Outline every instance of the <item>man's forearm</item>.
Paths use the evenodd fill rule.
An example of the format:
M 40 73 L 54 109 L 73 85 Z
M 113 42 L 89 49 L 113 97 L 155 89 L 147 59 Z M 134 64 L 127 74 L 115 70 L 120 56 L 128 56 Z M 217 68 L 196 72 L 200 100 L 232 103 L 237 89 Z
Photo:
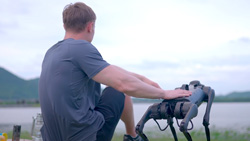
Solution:
M 124 73 L 128 73 L 133 76 L 146 83 L 155 87 L 160 88 L 160 86 L 156 83 L 154 82 L 142 75 L 140 75 L 136 73 L 125 70 L 117 66 L 114 66 L 121 71 L 126 72 Z
M 122 82 L 124 87 L 125 88 L 121 90 L 128 95 L 135 97 L 144 98 L 146 98 L 159 99 L 164 97 L 164 90 L 163 90 L 152 85 L 148 84 L 144 82 L 138 78 L 132 75 Z

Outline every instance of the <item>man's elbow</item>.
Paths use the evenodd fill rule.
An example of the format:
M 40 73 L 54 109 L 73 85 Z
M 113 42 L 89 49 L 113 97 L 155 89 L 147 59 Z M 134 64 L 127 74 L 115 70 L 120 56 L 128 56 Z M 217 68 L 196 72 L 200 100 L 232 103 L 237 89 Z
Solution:
M 113 86 L 116 90 L 117 90 L 123 93 L 125 93 L 127 91 L 125 86 L 120 82 L 119 82 L 117 83 Z
M 118 83 L 120 84 L 116 84 L 115 89 L 123 93 L 127 93 L 126 94 L 130 95 L 130 93 L 134 93 L 132 92 L 137 90 L 133 87 L 134 86 L 129 84 L 123 83 Z

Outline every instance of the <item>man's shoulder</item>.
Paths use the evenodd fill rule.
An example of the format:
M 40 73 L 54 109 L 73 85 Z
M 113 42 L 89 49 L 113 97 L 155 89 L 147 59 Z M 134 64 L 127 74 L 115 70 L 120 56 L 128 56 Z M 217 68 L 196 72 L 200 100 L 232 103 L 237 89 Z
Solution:
M 93 50 L 97 49 L 89 42 L 84 40 L 77 40 L 71 39 L 67 39 L 63 44 L 63 46 L 67 46 L 71 48 L 72 49 L 77 51 L 77 50 L 81 51 L 79 50 Z

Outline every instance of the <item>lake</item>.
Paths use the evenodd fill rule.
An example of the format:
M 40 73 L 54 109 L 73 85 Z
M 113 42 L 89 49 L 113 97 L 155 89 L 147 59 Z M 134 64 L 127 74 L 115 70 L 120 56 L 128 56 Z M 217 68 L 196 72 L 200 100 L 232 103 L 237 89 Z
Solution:
M 214 103 L 211 110 L 210 117 L 210 128 L 222 129 L 242 131 L 246 131 L 250 126 L 250 103 Z M 18 124 L 22 125 L 22 131 L 26 130 L 27 131 L 31 131 L 32 117 L 36 116 L 36 114 L 41 112 L 40 107 L 0 107 L 0 132 L 5 132 L 13 130 L 13 124 Z M 153 103 L 135 103 L 134 106 L 135 121 L 136 125 L 147 109 Z M 202 122 L 206 107 L 206 103 L 203 103 L 198 109 L 198 115 L 192 120 L 194 125 L 194 129 L 199 129 L 203 128 Z M 153 120 L 149 120 L 145 125 L 144 130 L 151 130 L 157 126 Z M 117 126 L 117 130 L 121 130 L 124 131 L 124 124 L 120 121 Z M 162 128 L 166 126 L 166 120 L 159 121 Z M 174 124 L 177 130 L 176 122 L 174 119 Z

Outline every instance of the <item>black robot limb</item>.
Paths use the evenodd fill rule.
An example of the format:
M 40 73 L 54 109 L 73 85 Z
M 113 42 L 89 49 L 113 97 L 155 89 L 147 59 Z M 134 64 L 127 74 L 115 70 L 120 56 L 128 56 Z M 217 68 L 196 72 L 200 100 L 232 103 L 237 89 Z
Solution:
M 192 141 L 192 139 L 188 131 L 188 124 L 190 122 L 192 123 L 191 119 L 192 119 L 197 116 L 198 112 L 198 108 L 203 102 L 207 102 L 207 105 L 205 114 L 203 120 L 203 124 L 205 128 L 207 140 L 210 141 L 210 134 L 208 126 L 209 126 L 209 120 L 212 103 L 214 98 L 215 94 L 214 90 L 209 87 L 203 85 L 198 81 L 191 81 L 189 85 L 185 84 L 180 87 L 175 89 L 181 89 L 188 90 L 192 92 L 192 95 L 188 97 L 185 97 L 168 100 L 164 100 L 160 103 L 156 103 L 150 106 L 145 113 L 141 119 L 138 123 L 136 127 L 136 131 L 145 141 L 149 141 L 148 140 L 147 136 L 143 133 L 143 129 L 146 122 L 151 119 L 155 120 L 161 131 L 163 131 L 169 126 L 174 137 L 175 141 L 178 141 L 176 133 L 173 124 L 173 118 L 179 119 L 183 119 L 182 120 L 179 126 L 179 130 L 184 134 L 188 141 Z M 168 124 L 165 129 L 161 129 L 157 121 L 159 119 L 166 119 Z

